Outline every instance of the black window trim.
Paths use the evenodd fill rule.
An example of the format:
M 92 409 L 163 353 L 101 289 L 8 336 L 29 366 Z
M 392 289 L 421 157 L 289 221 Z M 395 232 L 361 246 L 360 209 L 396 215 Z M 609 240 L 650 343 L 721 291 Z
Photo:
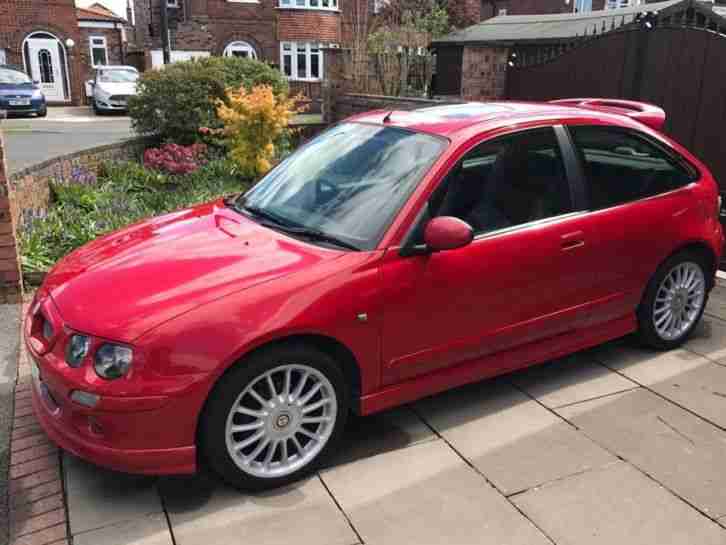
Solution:
M 594 123 L 569 123 L 560 127 L 566 133 L 570 159 L 577 163 L 573 166 L 575 174 L 578 180 L 579 191 L 583 200 L 583 209 L 592 212 L 598 212 L 659 197 L 684 188 L 702 178 L 700 170 L 675 150 L 648 134 L 633 128 L 614 125 Z M 573 135 L 570 129 L 576 127 L 596 127 L 615 133 L 620 133 L 641 140 L 654 147 L 674 163 L 684 169 L 690 177 L 689 182 L 681 186 L 668 191 L 616 204 L 603 208 L 592 208 L 587 187 L 588 181 L 585 173 L 583 156 L 576 146 Z
M 505 138 L 547 128 L 553 129 L 564 165 L 566 179 L 570 194 L 571 210 L 554 216 L 494 230 L 485 233 L 475 234 L 472 242 L 513 232 L 537 226 L 561 221 L 580 216 L 587 212 L 582 173 L 580 162 L 577 158 L 575 149 L 568 131 L 562 124 L 545 123 L 540 125 L 516 129 L 508 132 L 500 133 L 474 141 L 459 154 L 453 166 L 442 176 L 426 201 L 422 206 L 401 242 L 399 253 L 400 257 L 406 257 L 428 253 L 423 244 L 417 244 L 415 237 L 421 231 L 422 221 L 431 221 L 429 206 L 431 199 L 448 179 L 450 174 L 470 151 L 483 144 L 495 141 L 500 138 Z

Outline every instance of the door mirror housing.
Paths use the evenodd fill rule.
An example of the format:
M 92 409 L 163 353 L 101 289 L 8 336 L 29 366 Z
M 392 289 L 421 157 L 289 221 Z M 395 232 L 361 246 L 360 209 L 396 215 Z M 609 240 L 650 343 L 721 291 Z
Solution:
M 424 240 L 426 247 L 429 251 L 434 252 L 457 249 L 470 244 L 473 239 L 473 229 L 469 224 L 458 218 L 451 216 L 441 216 L 432 219 L 426 226 L 424 233 Z

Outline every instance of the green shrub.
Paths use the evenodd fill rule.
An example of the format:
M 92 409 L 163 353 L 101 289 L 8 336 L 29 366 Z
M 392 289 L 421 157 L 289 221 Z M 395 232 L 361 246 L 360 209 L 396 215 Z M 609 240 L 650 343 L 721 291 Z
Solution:
M 180 209 L 246 190 L 250 184 L 236 175 L 235 166 L 231 161 L 224 159 L 214 159 L 194 172 L 183 176 L 171 176 L 154 172 L 135 162 L 110 162 L 105 164 L 96 184 L 53 184 L 54 202 L 46 217 L 34 221 L 31 226 L 19 232 L 22 269 L 25 274 L 48 270 L 56 261 L 71 251 L 101 235 L 149 217 Z
M 199 127 L 221 128 L 216 115 L 216 100 L 226 101 L 226 89 L 230 87 L 237 88 L 244 86 L 249 89 L 256 85 L 265 84 L 272 86 L 276 94 L 286 95 L 288 91 L 287 81 L 280 71 L 260 61 L 236 57 L 207 57 L 168 65 L 164 69 L 147 71 L 139 79 L 137 96 L 132 97 L 129 102 L 129 113 L 134 128 L 138 133 L 146 135 L 157 134 L 162 141 L 189 145 L 199 140 Z

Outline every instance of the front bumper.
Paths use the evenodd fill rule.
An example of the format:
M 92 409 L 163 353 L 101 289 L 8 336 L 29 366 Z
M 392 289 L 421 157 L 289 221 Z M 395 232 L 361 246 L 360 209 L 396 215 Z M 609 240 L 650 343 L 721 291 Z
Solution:
M 99 110 L 111 112 L 114 111 L 123 112 L 128 110 L 128 101 L 118 101 L 107 99 L 94 98 L 95 104 L 97 109 Z
M 102 467 L 122 472 L 154 475 L 165 474 L 190 474 L 196 472 L 196 450 L 194 446 L 165 449 L 147 449 L 139 450 L 109 447 L 83 436 L 81 432 L 68 423 L 67 415 L 54 414 L 49 408 L 35 380 L 32 389 L 32 402 L 35 413 L 43 429 L 53 442 L 63 449 L 85 460 Z
M 4 110 L 9 116 L 16 115 L 39 114 L 47 110 L 47 104 L 43 101 L 33 100 L 27 105 L 9 105 L 7 101 L 0 101 L 0 110 Z
M 32 403 L 37 419 L 49 437 L 62 448 L 81 458 L 103 467 L 130 473 L 153 474 L 187 474 L 196 472 L 196 449 L 194 441 L 194 432 L 200 405 L 201 393 L 196 384 L 182 384 L 173 395 L 161 388 L 165 395 L 132 395 L 124 391 L 124 385 L 118 383 L 118 395 L 100 394 L 98 403 L 92 408 L 77 403 L 70 398 L 73 391 L 78 390 L 99 394 L 100 390 L 90 377 L 98 379 L 92 369 L 70 368 L 55 351 L 42 349 L 32 325 L 32 309 L 24 328 L 24 341 L 33 365 Z M 43 314 L 50 316 L 50 321 L 60 327 L 50 302 L 43 306 Z

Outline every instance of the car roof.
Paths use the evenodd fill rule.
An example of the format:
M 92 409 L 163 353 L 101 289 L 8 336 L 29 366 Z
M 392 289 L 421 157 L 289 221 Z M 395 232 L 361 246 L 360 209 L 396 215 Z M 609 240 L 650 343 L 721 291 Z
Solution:
M 538 102 L 494 101 L 490 102 L 471 102 L 422 108 L 409 111 L 387 110 L 377 110 L 357 115 L 349 119 L 351 121 L 397 127 L 439 135 L 454 140 L 468 136 L 473 132 L 492 131 L 506 126 L 537 122 L 548 123 L 575 119 L 631 127 L 639 125 L 626 116 L 603 111 L 589 110 L 575 106 Z

